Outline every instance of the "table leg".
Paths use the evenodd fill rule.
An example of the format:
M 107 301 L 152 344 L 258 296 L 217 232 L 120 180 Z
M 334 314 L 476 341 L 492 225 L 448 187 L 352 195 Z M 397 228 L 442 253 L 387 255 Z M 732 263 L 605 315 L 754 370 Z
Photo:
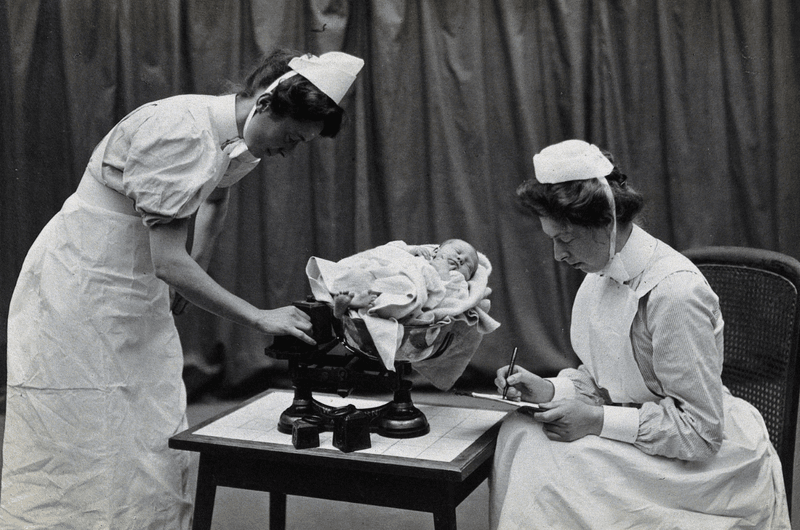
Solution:
M 433 513 L 434 519 L 434 530 L 457 530 L 456 511 L 454 506 L 443 506 Z
M 216 485 L 213 481 L 208 463 L 206 463 L 201 455 L 199 467 L 192 530 L 210 530 L 211 528 L 215 499 Z
M 269 527 L 270 530 L 285 530 L 286 524 L 286 506 L 287 498 L 286 494 L 278 492 L 270 492 L 269 497 L 270 524 Z

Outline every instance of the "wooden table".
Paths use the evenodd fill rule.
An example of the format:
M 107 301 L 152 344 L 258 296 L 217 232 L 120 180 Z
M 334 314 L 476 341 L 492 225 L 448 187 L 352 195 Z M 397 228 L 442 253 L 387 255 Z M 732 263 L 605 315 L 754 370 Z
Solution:
M 500 421 L 507 411 L 471 409 L 433 405 L 415 404 L 427 415 L 432 433 L 421 437 L 408 439 L 391 439 L 371 434 L 371 449 L 345 453 L 331 446 L 331 433 L 320 433 L 320 448 L 294 449 L 290 435 L 279 433 L 276 428 L 280 413 L 292 402 L 292 392 L 269 391 L 252 398 L 235 408 L 172 437 L 169 442 L 170 448 L 200 452 L 193 530 L 210 530 L 217 486 L 270 492 L 269 529 L 284 530 L 286 522 L 286 495 L 294 495 L 420 511 L 433 513 L 435 530 L 456 530 L 456 507 L 488 477 Z M 343 401 L 364 408 L 381 403 L 367 400 L 348 399 Z M 317 400 L 329 399 L 331 405 L 339 406 L 341 398 L 334 396 L 322 398 L 317 394 Z

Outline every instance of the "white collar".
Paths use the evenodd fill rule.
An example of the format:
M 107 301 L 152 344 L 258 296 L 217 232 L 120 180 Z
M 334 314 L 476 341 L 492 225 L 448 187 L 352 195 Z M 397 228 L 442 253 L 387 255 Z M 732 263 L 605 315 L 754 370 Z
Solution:
M 236 94 L 228 94 L 230 95 L 217 96 L 213 98 L 209 106 L 210 115 L 212 124 L 219 134 L 220 146 L 231 140 L 239 138 L 238 128 L 236 118 Z
M 631 233 L 621 251 L 615 254 L 611 261 L 598 273 L 601 277 L 607 275 L 619 283 L 624 283 L 642 274 L 650 260 L 657 245 L 657 240 L 635 224 L 633 224 Z

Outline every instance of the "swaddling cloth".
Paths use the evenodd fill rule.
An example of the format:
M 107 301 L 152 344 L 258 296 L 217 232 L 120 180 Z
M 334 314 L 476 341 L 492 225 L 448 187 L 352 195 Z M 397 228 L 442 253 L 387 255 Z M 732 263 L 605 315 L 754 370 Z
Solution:
M 478 270 L 468 282 L 459 273 L 451 274 L 448 279 L 442 279 L 437 271 L 425 258 L 412 255 L 403 242 L 398 241 L 373 248 L 335 262 L 313 257 L 309 259 L 306 270 L 313 295 L 318 301 L 333 303 L 332 295 L 341 292 L 356 292 L 371 291 L 379 293 L 371 307 L 358 309 L 357 314 L 363 320 L 381 358 L 387 369 L 392 369 L 396 360 L 396 354 L 403 340 L 404 324 L 434 324 L 446 319 L 461 319 L 474 326 L 483 334 L 492 331 L 500 325 L 488 316 L 489 301 L 486 297 L 491 266 L 487 258 L 480 253 Z M 470 358 L 474 350 L 468 353 Z

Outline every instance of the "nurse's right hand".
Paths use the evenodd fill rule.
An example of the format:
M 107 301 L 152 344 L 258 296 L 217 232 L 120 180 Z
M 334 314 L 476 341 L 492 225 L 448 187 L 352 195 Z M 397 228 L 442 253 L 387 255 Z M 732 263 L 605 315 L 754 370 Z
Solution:
M 300 339 L 314 346 L 316 343 L 307 333 L 311 332 L 312 328 L 311 320 L 308 314 L 294 306 L 287 306 L 271 310 L 260 310 L 261 315 L 257 322 L 257 326 L 262 333 L 273 335 L 290 335 Z
M 512 374 L 506 377 L 509 366 L 505 366 L 497 370 L 495 382 L 498 392 L 502 393 L 508 384 L 507 398 L 511 400 L 520 400 L 535 403 L 540 403 L 549 402 L 552 398 L 554 394 L 554 388 L 552 383 L 533 373 L 519 366 L 515 366 Z

